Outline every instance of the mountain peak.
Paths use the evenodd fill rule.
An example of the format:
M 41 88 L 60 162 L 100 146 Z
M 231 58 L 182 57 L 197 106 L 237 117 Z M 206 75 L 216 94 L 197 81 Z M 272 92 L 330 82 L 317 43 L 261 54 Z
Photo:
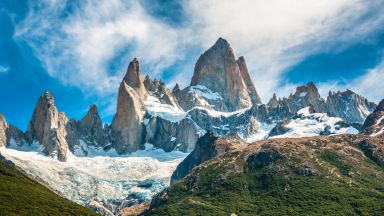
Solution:
M 230 48 L 230 45 L 227 40 L 221 37 L 219 37 L 215 43 L 214 46 L 226 47 Z
M 83 120 L 88 119 L 93 119 L 95 118 L 100 119 L 97 107 L 95 104 L 91 104 L 86 115 L 83 119 Z M 101 120 L 100 121 L 101 123 Z
M 260 98 L 256 90 L 256 88 L 250 77 L 247 66 L 245 60 L 246 59 L 242 56 L 238 58 L 237 63 L 241 73 L 241 75 L 246 86 L 248 90 L 248 92 L 253 104 L 260 104 L 262 103 Z
M 172 93 L 179 92 L 180 91 L 180 87 L 178 83 L 177 82 L 172 90 Z
M 68 145 L 65 139 L 66 134 L 64 131 L 68 120 L 64 113 L 59 113 L 56 107 L 55 107 L 53 95 L 48 91 L 39 97 L 39 98 L 29 123 L 27 132 L 29 141 L 31 142 L 37 140 L 43 147 L 44 152 L 49 155 L 53 157 L 57 157 L 59 160 L 66 161 Z
M 195 66 L 191 82 L 191 86 L 200 85 L 204 86 L 212 91 L 220 94 L 226 105 L 221 111 L 233 111 L 249 107 L 252 103 L 246 83 L 243 78 L 238 64 L 236 60 L 232 49 L 226 40 L 219 38 L 215 45 L 210 48 L 200 56 Z M 244 73 L 248 74 L 248 71 L 245 71 L 246 67 L 244 65 Z
M 381 100 L 375 110 L 376 111 L 384 111 L 384 99 L 382 100 Z
M 137 58 L 134 58 L 129 64 L 127 71 L 123 79 L 123 83 L 124 82 L 130 87 L 135 89 L 140 96 L 141 97 L 145 98 L 146 96 L 146 91 L 144 86 L 140 69 L 140 64 Z
M 309 93 L 309 96 L 316 97 L 320 97 L 320 95 L 316 86 L 314 83 L 315 82 L 310 81 L 312 82 L 307 83 L 307 85 L 302 86 L 298 86 L 294 95 L 297 96 L 307 96 Z
M 138 60 L 139 59 L 135 58 L 129 63 L 128 68 L 126 74 L 124 77 L 124 82 L 125 80 L 126 84 L 133 88 L 137 88 L 140 87 L 140 83 L 142 83 L 142 77 L 140 69 L 140 65 Z

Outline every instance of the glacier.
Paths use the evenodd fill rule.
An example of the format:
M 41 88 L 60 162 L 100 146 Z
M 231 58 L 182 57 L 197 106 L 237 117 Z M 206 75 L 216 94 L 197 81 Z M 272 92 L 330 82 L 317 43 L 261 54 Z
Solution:
M 31 145 L 18 146 L 13 143 L 6 148 L 0 148 L 0 152 L 6 159 L 11 161 L 27 175 L 45 185 L 64 197 L 85 206 L 94 201 L 109 205 L 104 207 L 108 208 L 111 212 L 115 212 L 122 208 L 148 200 L 154 195 L 162 190 L 170 184 L 170 177 L 177 166 L 188 154 L 179 151 L 165 152 L 163 150 L 154 148 L 152 144 L 145 144 L 145 150 L 140 150 L 127 155 L 120 156 L 112 152 L 107 153 L 101 156 L 94 152 L 86 157 L 68 152 L 69 156 L 67 162 L 62 162 L 47 156 L 42 152 L 41 146 L 37 141 Z M 116 206 L 109 204 L 113 202 Z

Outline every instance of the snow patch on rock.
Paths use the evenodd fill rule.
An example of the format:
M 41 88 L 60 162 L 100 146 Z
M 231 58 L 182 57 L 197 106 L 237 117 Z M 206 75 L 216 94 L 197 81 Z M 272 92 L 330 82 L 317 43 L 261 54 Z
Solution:
M 147 98 L 146 103 L 145 103 L 147 111 L 151 116 L 155 117 L 159 117 L 163 119 L 167 120 L 171 122 L 178 122 L 187 117 L 187 113 L 182 110 L 179 108 L 168 104 L 164 104 L 159 101 L 159 99 L 153 96 L 149 95 Z
M 342 122 L 343 119 L 335 117 L 330 117 L 325 113 L 310 113 L 310 107 L 305 107 L 297 112 L 297 117 L 292 119 L 289 123 L 284 126 L 290 130 L 286 133 L 281 135 L 274 136 L 271 138 L 283 138 L 308 137 L 317 136 L 321 134 L 328 126 L 329 135 L 346 134 L 357 134 L 358 130 L 352 127 L 341 127 L 336 123 Z
M 200 97 L 205 98 L 203 99 L 216 100 L 224 100 L 218 92 L 214 92 L 208 88 L 202 85 L 196 85 L 194 86 L 190 86 L 190 91 L 194 93 Z

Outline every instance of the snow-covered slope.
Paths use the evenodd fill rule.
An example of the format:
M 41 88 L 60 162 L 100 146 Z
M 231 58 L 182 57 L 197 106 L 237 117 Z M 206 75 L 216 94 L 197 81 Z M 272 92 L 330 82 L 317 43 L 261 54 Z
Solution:
M 276 135 L 272 135 L 269 137 L 276 138 L 282 138 L 287 137 L 291 138 L 298 137 L 308 137 L 322 135 L 350 134 L 357 134 L 359 131 L 355 128 L 351 126 L 347 126 L 343 125 L 343 119 L 335 117 L 330 117 L 325 113 L 310 113 L 310 107 L 305 107 L 297 112 L 297 115 L 288 122 L 283 125 L 285 133 Z
M 153 96 L 149 95 L 145 103 L 147 111 L 151 116 L 155 117 L 157 116 L 163 119 L 167 120 L 171 122 L 178 122 L 186 117 L 187 113 L 180 109 L 180 108 L 167 104 L 161 103 L 159 99 Z
M 149 199 L 155 194 L 169 185 L 170 176 L 177 166 L 188 154 L 176 151 L 167 153 L 162 150 L 153 148 L 151 144 L 146 144 L 146 150 L 137 151 L 129 155 L 113 157 L 109 156 L 79 157 L 69 153 L 68 162 L 62 162 L 43 155 L 38 142 L 30 146 L 23 146 L 22 149 L 16 146 L 12 145 L 8 148 L 0 148 L 0 152 L 6 159 L 10 160 L 26 173 L 69 199 L 83 205 L 87 205 L 91 201 L 95 200 L 101 203 L 109 203 L 106 207 L 113 211 L 126 206 Z M 111 152 L 106 154 L 115 155 Z

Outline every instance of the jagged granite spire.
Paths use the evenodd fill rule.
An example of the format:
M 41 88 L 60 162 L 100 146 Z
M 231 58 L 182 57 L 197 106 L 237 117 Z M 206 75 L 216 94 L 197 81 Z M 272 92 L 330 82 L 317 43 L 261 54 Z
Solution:
M 328 113 L 332 116 L 335 116 L 343 118 L 349 122 L 356 123 L 363 123 L 367 116 L 376 108 L 376 104 L 367 100 L 367 99 L 363 97 L 348 89 L 342 92 L 339 91 L 335 93 L 332 92 L 328 95 L 326 104 Z
M 7 144 L 7 134 L 6 134 L 8 127 L 8 123 L 7 123 L 5 118 L 1 112 L 0 115 L 0 147 L 5 147 Z
M 89 109 L 85 117 L 79 121 L 78 133 L 81 138 L 89 144 L 92 144 L 97 146 L 104 147 L 107 141 L 107 135 L 105 130 L 104 130 L 102 122 L 98 112 L 97 106 L 93 103 L 89 108 Z
M 144 86 L 140 69 L 140 65 L 138 59 L 136 58 L 134 58 L 129 64 L 127 71 L 123 79 L 123 80 L 129 87 L 134 88 L 141 97 L 145 99 L 147 95 L 147 93 Z
M 312 106 L 315 111 L 315 112 L 324 113 L 326 112 L 326 106 L 325 101 L 320 95 L 316 86 L 313 82 L 310 82 L 306 85 L 297 87 L 295 93 L 290 95 L 287 100 L 286 98 L 282 99 L 284 104 L 289 107 L 289 108 L 292 113 L 296 113 L 299 110 L 303 108 L 308 106 Z
M 253 104 L 260 104 L 262 103 L 260 98 L 258 94 L 255 86 L 250 77 L 247 66 L 245 60 L 243 56 L 241 56 L 237 61 L 242 77 L 245 83 L 248 90 L 248 92 Z
M 130 86 L 125 82 L 126 78 L 124 78 L 120 85 L 118 95 L 117 107 L 117 111 L 114 117 L 111 125 L 112 133 L 112 143 L 118 153 L 126 153 L 130 152 L 135 151 L 141 148 L 143 143 L 143 127 L 142 122 L 144 114 L 145 106 L 144 101 L 142 95 L 139 94 L 144 92 L 142 90 L 146 91 L 143 85 L 141 84 L 143 86 L 135 89 Z
M 54 99 L 51 93 L 47 91 L 42 95 L 39 98 L 28 127 L 28 131 L 27 132 L 29 141 L 31 142 L 35 140 L 39 142 L 43 147 L 45 153 L 62 161 L 66 161 L 67 157 L 68 144 L 65 139 L 67 133 L 65 128 L 68 120 L 64 113 L 59 113 L 55 105 Z
M 271 107 L 277 107 L 279 104 L 279 100 L 277 98 L 276 93 L 274 93 L 273 96 L 269 101 L 267 105 Z
M 203 54 L 199 58 L 195 66 L 194 73 L 191 82 L 191 86 L 200 85 L 204 86 L 214 92 L 218 92 L 224 100 L 226 104 L 226 110 L 220 110 L 223 111 L 233 111 L 248 107 L 252 105 L 251 98 L 250 98 L 246 84 L 243 79 L 232 49 L 227 41 L 223 38 L 219 38 L 216 43 Z

